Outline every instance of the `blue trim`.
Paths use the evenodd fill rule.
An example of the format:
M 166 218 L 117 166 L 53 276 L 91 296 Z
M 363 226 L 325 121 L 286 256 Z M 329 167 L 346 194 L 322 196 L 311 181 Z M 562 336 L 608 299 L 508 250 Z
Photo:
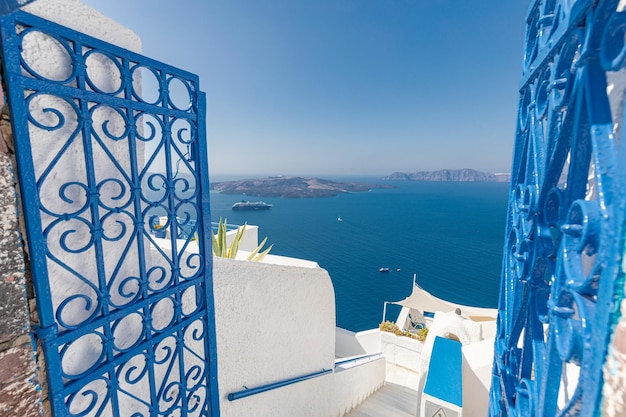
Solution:
M 462 352 L 462 346 L 460 342 L 453 340 L 437 336 L 435 339 L 429 364 L 427 377 L 424 389 L 424 393 L 436 398 L 458 406 L 462 408 L 463 403 Z
M 348 363 L 355 362 L 366 359 L 370 359 L 376 357 L 382 357 L 382 352 L 378 352 L 380 353 L 369 354 L 356 357 L 344 360 L 336 361 L 335 364 L 335 368 L 338 368 L 337 367 Z
M 206 137 L 206 94 L 199 90 L 197 100 L 198 121 L 197 126 L 199 139 L 196 143 L 196 151 L 194 156 L 197 160 L 200 190 L 200 210 L 202 214 L 198 220 L 201 223 L 197 233 L 201 236 L 199 244 L 204 255 L 205 287 L 205 301 L 208 314 L 206 318 L 207 328 L 206 346 L 208 350 L 208 387 L 211 407 L 210 417 L 220 417 L 219 400 L 217 340 L 214 309 L 213 275 L 212 234 L 207 232 L 211 226 L 210 195 L 210 189 L 208 157 Z
M 226 224 L 226 230 L 229 231 L 238 230 L 239 227 L 243 227 L 240 225 L 230 224 Z M 211 222 L 211 227 L 214 232 L 217 232 L 219 223 L 217 222 Z
M 247 388 L 243 390 L 231 393 L 229 393 L 227 397 L 229 401 L 233 401 L 250 396 L 255 395 L 282 387 L 318 377 L 332 373 L 333 369 L 326 369 L 321 371 L 273 383 L 253 388 Z

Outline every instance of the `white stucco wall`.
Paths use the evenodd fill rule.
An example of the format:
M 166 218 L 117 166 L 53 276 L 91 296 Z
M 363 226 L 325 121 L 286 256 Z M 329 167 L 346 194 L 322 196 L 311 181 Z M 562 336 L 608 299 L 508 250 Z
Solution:
M 401 336 L 396 336 L 395 334 L 387 332 L 381 332 L 381 350 L 389 363 L 394 364 L 415 372 L 418 372 L 420 367 L 421 353 L 424 346 L 424 343 L 412 338 Z
M 219 385 L 221 417 L 245 417 L 256 416 L 341 417 L 382 386 L 385 380 L 385 358 L 377 358 L 339 368 L 337 372 L 230 402 L 227 398 L 229 393 L 239 391 L 246 387 L 251 388 L 327 369 L 334 369 L 335 355 L 335 315 L 334 292 L 328 273 L 319 267 L 308 265 L 303 267 L 214 258 L 214 281 Z
M 365 354 L 381 353 L 381 331 L 377 328 L 359 332 L 353 332 L 342 328 L 336 327 L 336 357 L 348 357 Z
M 231 402 L 227 398 L 228 394 L 242 389 L 255 387 L 327 369 L 333 369 L 335 344 L 335 315 L 334 292 L 328 273 L 320 268 L 307 268 L 259 263 L 221 258 L 214 258 L 214 285 L 218 364 L 218 380 L 220 395 L 221 415 L 225 417 L 247 417 L 257 415 L 278 417 L 282 416 L 317 417 L 328 415 L 332 395 L 333 375 L 328 375 Z
M 247 225 L 243 236 L 241 239 L 239 249 L 251 252 L 257 247 L 259 243 L 258 234 L 258 226 L 252 225 Z M 237 232 L 236 231 L 232 231 L 227 234 L 227 245 L 230 245 L 235 236 Z M 270 246 L 266 243 L 264 249 Z
M 359 342 L 356 338 L 356 333 L 342 328 L 337 327 L 335 334 L 335 353 L 338 358 L 347 357 L 366 354 L 367 352 L 363 346 Z
M 462 347 L 463 360 L 462 364 L 463 370 L 463 415 L 468 417 L 479 416 L 487 416 L 489 404 L 489 391 L 491 386 L 492 376 L 492 369 L 494 349 L 494 338 L 489 338 L 473 344 Z
M 105 41 L 130 50 L 139 53 L 141 52 L 141 40 L 134 32 L 96 10 L 82 3 L 78 0 L 38 0 L 21 7 L 23 11 L 45 18 L 54 22 Z
M 381 351 L 387 360 L 386 373 L 386 380 L 390 382 L 416 390 L 419 385 L 419 370 L 422 350 L 424 343 L 412 338 L 401 336 L 397 336 L 388 332 L 381 332 Z
M 385 370 L 386 362 L 384 358 L 380 358 L 373 361 L 362 364 L 343 371 L 339 371 L 334 374 L 332 399 L 333 409 L 329 416 L 336 417 L 343 417 L 346 412 L 348 412 L 357 406 L 378 389 L 382 387 L 385 381 Z

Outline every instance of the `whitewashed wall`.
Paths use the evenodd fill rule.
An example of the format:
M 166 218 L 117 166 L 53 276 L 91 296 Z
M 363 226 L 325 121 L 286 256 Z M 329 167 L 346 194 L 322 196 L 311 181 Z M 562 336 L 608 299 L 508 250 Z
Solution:
M 330 374 L 231 402 L 226 396 L 247 387 L 252 388 L 327 369 L 334 369 L 335 353 L 335 313 L 334 290 L 328 273 L 311 262 L 297 266 L 214 258 L 214 285 L 218 364 L 218 377 L 221 417 L 271 416 L 276 417 L 340 417 L 383 385 L 385 378 L 385 360 L 381 358 Z
M 463 414 L 467 416 L 487 416 L 489 404 L 489 391 L 491 386 L 492 376 L 492 369 L 495 338 L 489 338 L 474 344 L 463 346 L 462 351 L 463 358 L 462 362 L 463 376 Z
M 22 10 L 35 15 L 39 16 L 110 43 L 130 50 L 139 53 L 141 52 L 141 40 L 134 32 L 96 10 L 82 3 L 78 0 L 38 0 L 23 7 Z
M 339 371 L 334 375 L 332 399 L 333 408 L 328 416 L 337 417 L 343 417 L 348 412 L 357 406 L 366 399 L 378 389 L 382 387 L 385 381 L 385 376 L 386 362 L 384 357 L 346 370 Z
M 337 357 L 348 357 L 365 354 L 381 353 L 381 333 L 378 328 L 357 332 L 353 332 L 342 328 L 336 327 L 336 353 Z
M 335 311 L 333 287 L 327 272 L 319 267 L 309 268 L 275 265 L 245 261 L 214 258 L 214 285 L 218 364 L 218 378 L 222 417 L 247 417 L 252 415 L 315 417 L 328 415 L 333 375 L 328 375 L 231 402 L 226 399 L 228 394 L 243 389 L 245 385 L 250 388 L 332 368 L 334 364 Z

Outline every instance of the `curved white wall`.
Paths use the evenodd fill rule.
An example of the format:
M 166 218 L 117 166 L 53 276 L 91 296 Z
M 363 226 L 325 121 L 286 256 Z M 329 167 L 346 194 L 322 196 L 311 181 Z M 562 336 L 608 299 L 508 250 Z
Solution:
M 227 398 L 228 394 L 242 389 L 246 386 L 250 388 L 327 369 L 333 369 L 335 345 L 335 314 L 334 291 L 328 273 L 320 268 L 306 268 L 218 258 L 214 258 L 214 287 L 218 364 L 218 375 L 221 415 L 231 417 L 267 416 L 278 417 L 282 416 L 317 417 L 330 415 L 333 379 L 331 374 L 231 402 Z

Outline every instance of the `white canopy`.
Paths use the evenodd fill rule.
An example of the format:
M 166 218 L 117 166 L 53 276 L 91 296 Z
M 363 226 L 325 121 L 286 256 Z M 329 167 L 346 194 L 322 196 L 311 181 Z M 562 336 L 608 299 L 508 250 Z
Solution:
M 449 312 L 454 311 L 459 308 L 463 316 L 469 317 L 475 320 L 486 319 L 495 319 L 498 313 L 497 309 L 474 307 L 452 303 L 436 297 L 420 287 L 415 283 L 411 295 L 403 300 L 391 303 L 400 305 L 423 312 Z

